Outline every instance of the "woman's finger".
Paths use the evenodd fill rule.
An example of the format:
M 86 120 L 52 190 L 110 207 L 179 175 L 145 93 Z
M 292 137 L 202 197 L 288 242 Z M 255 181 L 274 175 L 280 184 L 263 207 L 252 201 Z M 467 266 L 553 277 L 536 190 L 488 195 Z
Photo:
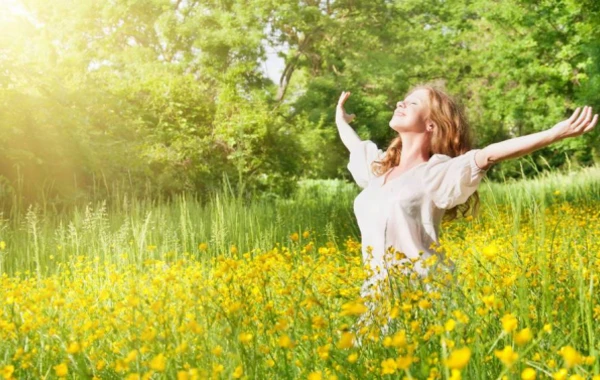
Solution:
M 590 122 L 592 118 L 593 114 L 592 111 L 592 107 L 589 107 L 588 110 L 587 115 L 584 121 L 583 128 L 584 130 Z
M 597 123 L 598 119 L 598 114 L 595 114 L 591 122 L 584 130 L 584 132 L 587 132 L 594 128 L 594 127 Z
M 587 114 L 587 105 L 582 111 L 576 121 L 573 123 L 575 127 L 578 127 L 580 123 L 584 120 Z
M 581 107 L 577 107 L 570 118 L 569 117 L 568 122 L 572 124 L 576 119 L 578 114 L 579 114 L 580 108 Z
M 586 109 L 582 113 L 573 127 L 577 130 L 581 130 L 585 128 L 591 119 L 591 107 L 586 107 Z

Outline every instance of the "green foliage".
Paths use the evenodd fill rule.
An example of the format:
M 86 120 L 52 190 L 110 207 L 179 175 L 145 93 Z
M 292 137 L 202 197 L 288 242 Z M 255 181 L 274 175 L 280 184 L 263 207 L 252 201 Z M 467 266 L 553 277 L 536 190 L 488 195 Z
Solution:
M 156 196 L 195 190 L 203 198 L 220 186 L 225 175 L 238 194 L 266 193 L 276 196 L 293 193 L 298 178 L 347 177 L 348 153 L 340 142 L 334 122 L 334 107 L 342 89 L 354 92 L 346 107 L 357 116 L 354 126 L 362 138 L 371 139 L 384 149 L 395 133 L 387 126 L 394 106 L 414 84 L 433 81 L 442 84 L 463 103 L 472 126 L 477 147 L 549 128 L 583 103 L 600 108 L 600 36 L 598 4 L 590 0 L 503 1 L 464 0 L 440 2 L 431 0 L 387 1 L 269 1 L 190 2 L 162 0 L 120 1 L 116 2 L 15 0 L 0 8 L 0 140 L 4 149 L 0 153 L 1 203 L 42 200 L 60 204 L 92 196 L 101 198 L 118 187 Z M 599 128 L 577 139 L 565 140 L 518 160 L 505 161 L 490 170 L 489 178 L 535 176 L 545 171 L 600 163 Z M 268 50 L 278 49 L 286 67 L 275 84 L 260 70 Z

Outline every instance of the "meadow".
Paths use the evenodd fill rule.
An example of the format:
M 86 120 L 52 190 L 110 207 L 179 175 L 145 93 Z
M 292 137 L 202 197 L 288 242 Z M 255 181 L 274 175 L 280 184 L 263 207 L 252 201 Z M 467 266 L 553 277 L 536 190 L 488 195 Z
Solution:
M 383 297 L 368 301 L 358 296 L 366 271 L 361 264 L 360 239 L 351 204 L 359 189 L 355 185 L 338 181 L 305 181 L 293 199 L 266 198 L 250 200 L 237 197 L 226 187 L 204 204 L 187 194 L 168 200 L 138 200 L 117 193 L 109 201 L 90 203 L 62 212 L 45 203 L 27 207 L 13 206 L 0 219 L 0 374 L 4 379 L 51 378 L 143 379 L 270 378 L 338 379 L 400 378 L 405 379 L 600 379 L 599 275 L 600 269 L 600 168 L 593 167 L 566 174 L 550 174 L 534 179 L 496 183 L 485 181 L 480 187 L 481 205 L 479 214 L 443 224 L 439 248 L 457 265 L 454 272 L 433 271 L 430 277 L 421 281 L 405 276 L 393 276 Z M 368 302 L 378 305 L 371 314 Z

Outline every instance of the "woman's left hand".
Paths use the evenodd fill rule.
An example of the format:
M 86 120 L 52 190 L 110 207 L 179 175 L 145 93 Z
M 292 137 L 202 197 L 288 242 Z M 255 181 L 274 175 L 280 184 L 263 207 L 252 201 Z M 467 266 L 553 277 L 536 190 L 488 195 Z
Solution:
M 592 115 L 592 107 L 585 106 L 582 111 L 581 107 L 577 108 L 569 119 L 560 122 L 551 128 L 551 129 L 555 134 L 556 141 L 565 138 L 579 136 L 592 130 L 598 121 L 598 114 Z

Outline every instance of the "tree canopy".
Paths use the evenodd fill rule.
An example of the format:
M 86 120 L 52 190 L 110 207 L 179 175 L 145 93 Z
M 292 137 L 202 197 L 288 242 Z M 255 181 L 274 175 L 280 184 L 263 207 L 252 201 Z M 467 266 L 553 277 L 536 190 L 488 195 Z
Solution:
M 118 0 L 106 2 L 87 0 L 16 0 L 0 4 L 0 139 L 3 148 L 0 154 L 1 199 L 10 201 L 15 195 L 34 200 L 42 193 L 66 201 L 120 187 L 158 194 L 192 191 L 202 195 L 220 186 L 225 174 L 240 192 L 290 193 L 299 178 L 350 177 L 345 167 L 348 157 L 334 123 L 335 105 L 342 89 L 354 92 L 346 107 L 358 116 L 353 125 L 363 139 L 371 139 L 384 149 L 395 133 L 387 126 L 395 104 L 415 83 L 438 82 L 464 105 L 478 148 L 500 140 L 549 128 L 580 105 L 600 106 L 600 53 L 599 4 L 592 0 L 489 1 L 479 0 L 337 0 L 292 1 L 252 0 L 199 1 L 187 0 Z M 489 172 L 491 178 L 518 177 L 548 170 L 600 162 L 598 129 L 579 138 L 564 140 L 524 158 L 501 163 Z M 279 81 L 274 82 L 261 70 L 269 49 L 278 48 L 285 65 Z

